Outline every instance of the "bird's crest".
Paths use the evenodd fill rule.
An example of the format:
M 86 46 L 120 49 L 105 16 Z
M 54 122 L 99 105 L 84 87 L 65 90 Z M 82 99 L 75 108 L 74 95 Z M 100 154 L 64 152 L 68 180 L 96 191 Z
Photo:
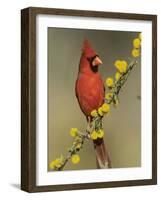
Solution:
M 86 38 L 83 43 L 82 52 L 88 57 L 92 57 L 96 55 L 96 53 L 92 48 L 88 40 Z

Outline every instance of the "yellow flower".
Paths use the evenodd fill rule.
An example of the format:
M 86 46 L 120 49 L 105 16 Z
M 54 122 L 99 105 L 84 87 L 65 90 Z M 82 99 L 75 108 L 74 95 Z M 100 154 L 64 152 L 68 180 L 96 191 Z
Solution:
M 136 49 L 133 49 L 132 51 L 132 55 L 133 57 L 137 57 L 140 56 L 140 50 Z
M 120 73 L 125 73 L 127 69 L 127 62 L 124 60 L 120 61 L 122 60 L 117 60 L 114 64 Z
M 141 42 L 139 38 L 135 38 L 133 41 L 133 44 L 134 48 L 140 48 L 141 44 Z
M 91 138 L 92 140 L 96 140 L 97 138 L 97 132 L 95 131 L 94 130 L 91 134 Z
M 102 116 L 103 116 L 103 114 L 102 107 L 99 107 L 98 112 L 99 115 Z
M 127 63 L 124 59 L 121 63 L 124 69 L 127 68 Z
M 108 87 L 113 87 L 114 83 L 113 77 L 112 79 L 111 77 L 106 79 L 106 83 Z
M 119 68 L 121 65 L 121 60 L 116 60 L 114 64 L 116 68 Z
M 102 106 L 102 110 L 104 113 L 108 113 L 110 110 L 110 105 L 106 103 L 105 102 Z
M 76 128 L 71 128 L 70 133 L 70 134 L 72 137 L 76 137 L 78 132 L 78 129 Z
M 141 41 L 142 37 L 142 35 L 143 34 L 139 33 L 138 37 Z
M 56 169 L 61 167 L 62 163 L 61 164 L 61 159 L 58 158 L 56 159 L 51 162 L 50 161 L 49 168 L 52 169 Z
M 111 99 L 113 96 L 113 94 L 111 93 L 107 93 L 105 96 L 105 97 L 107 100 L 111 100 Z
M 73 164 L 76 164 L 80 162 L 80 156 L 76 154 L 74 154 L 73 156 L 72 154 L 71 160 Z
M 101 128 L 97 133 L 97 137 L 99 138 L 103 138 L 104 136 L 104 132 Z
M 54 160 L 50 162 L 49 167 L 50 169 L 54 169 L 55 167 L 55 160 Z
M 92 118 L 93 117 L 97 117 L 98 115 L 97 110 L 93 110 L 91 113 Z
M 116 72 L 115 77 L 116 80 L 118 81 L 120 79 L 121 75 L 119 72 Z
M 125 73 L 127 69 L 127 63 L 124 59 L 121 63 L 122 64 L 120 70 L 121 73 Z

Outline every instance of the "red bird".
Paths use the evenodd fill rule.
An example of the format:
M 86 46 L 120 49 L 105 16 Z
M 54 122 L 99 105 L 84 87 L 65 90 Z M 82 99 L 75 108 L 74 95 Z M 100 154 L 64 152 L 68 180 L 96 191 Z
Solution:
M 102 62 L 97 53 L 93 50 L 91 46 L 87 40 L 85 40 L 83 45 L 81 59 L 80 57 L 79 71 L 78 76 L 76 82 L 76 94 L 80 108 L 85 115 L 89 123 L 91 119 L 90 114 L 92 110 L 97 109 L 102 105 L 104 101 L 105 91 L 103 80 L 101 79 L 101 75 L 99 74 L 98 69 L 99 65 L 103 63 Z M 97 167 L 100 168 L 105 168 L 109 167 L 109 158 L 107 153 L 105 147 L 103 139 L 98 139 L 94 142 L 94 146 L 96 153 Z
M 85 41 L 83 46 L 82 53 L 79 66 L 79 71 L 78 78 L 76 82 L 76 95 L 78 98 L 79 104 L 82 111 L 86 116 L 86 117 L 90 116 L 91 111 L 95 109 L 98 109 L 103 103 L 105 94 L 104 89 L 104 85 L 100 75 L 98 72 L 98 66 L 103 63 L 102 62 L 99 57 L 96 53 L 90 46 L 88 41 Z

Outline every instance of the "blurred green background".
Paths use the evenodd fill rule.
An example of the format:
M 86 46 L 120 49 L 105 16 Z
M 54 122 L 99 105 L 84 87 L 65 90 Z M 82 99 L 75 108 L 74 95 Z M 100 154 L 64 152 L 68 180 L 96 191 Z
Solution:
M 85 37 L 89 40 L 93 48 L 98 54 L 103 62 L 99 69 L 104 81 L 108 76 L 114 76 L 116 70 L 114 66 L 115 59 L 125 59 L 128 63 L 131 56 L 131 51 L 133 47 L 132 42 L 135 37 L 139 34 L 136 32 L 112 31 L 72 29 L 56 28 L 48 28 L 48 164 L 54 159 L 60 156 L 61 154 L 65 156 L 67 153 L 67 149 L 72 145 L 72 138 L 69 133 L 71 127 L 76 127 L 84 132 L 87 124 L 85 117 L 79 107 L 75 94 L 75 83 L 77 76 L 82 44 Z M 105 133 L 105 142 L 108 148 L 113 168 L 137 167 L 141 166 L 141 102 L 139 98 L 141 94 L 141 72 L 140 59 L 139 64 L 132 72 L 128 80 L 120 93 L 120 105 L 116 108 L 112 108 L 109 117 L 105 116 L 103 122 Z M 65 170 L 86 169 L 96 169 L 96 164 L 93 145 L 93 142 L 86 142 L 80 152 L 81 162 L 75 166 L 70 162 L 66 165 Z

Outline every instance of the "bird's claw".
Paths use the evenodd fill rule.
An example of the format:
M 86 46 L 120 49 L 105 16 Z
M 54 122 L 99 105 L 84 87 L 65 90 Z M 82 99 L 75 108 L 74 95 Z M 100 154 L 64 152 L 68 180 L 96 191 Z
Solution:
M 91 132 L 91 128 L 89 124 L 88 123 L 86 130 L 87 133 L 90 133 Z

